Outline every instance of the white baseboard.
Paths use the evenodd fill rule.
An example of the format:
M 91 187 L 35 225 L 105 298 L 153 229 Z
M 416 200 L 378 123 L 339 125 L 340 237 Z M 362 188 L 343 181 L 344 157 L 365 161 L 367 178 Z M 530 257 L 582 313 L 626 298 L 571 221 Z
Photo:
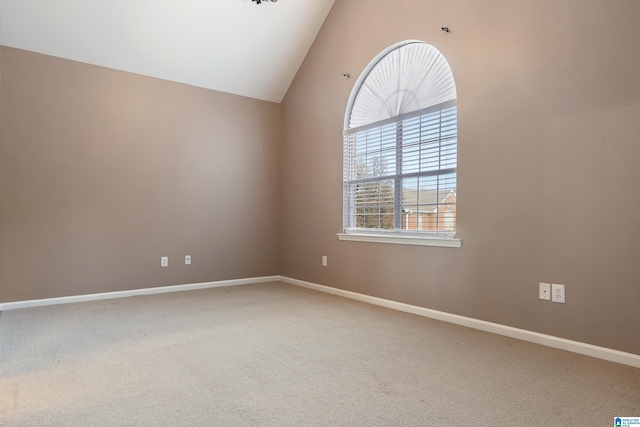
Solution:
M 64 304 L 100 300 L 122 298 L 134 296 L 156 294 L 212 288 L 252 284 L 262 283 L 276 281 L 282 281 L 281 276 L 268 276 L 264 277 L 209 282 L 193 284 L 177 285 L 121 291 L 52 298 L 34 300 L 0 303 L 0 311 L 5 311 L 17 309 L 60 304 Z
M 517 339 L 588 356 L 640 368 L 640 355 L 620 351 L 530 331 L 476 319 L 411 305 L 321 285 L 316 284 L 286 277 L 281 277 L 280 280 L 286 283 L 331 294 L 367 303 L 392 309 L 425 317 Z
M 0 311 L 60 304 L 120 298 L 142 295 L 147 295 L 212 288 L 221 287 L 254 284 L 278 281 L 359 301 L 400 311 L 496 334 L 567 351 L 635 367 L 640 369 L 640 355 L 615 350 L 512 327 L 421 307 L 375 297 L 331 287 L 282 276 L 266 276 L 262 277 L 170 286 L 92 294 L 14 302 L 0 303 Z

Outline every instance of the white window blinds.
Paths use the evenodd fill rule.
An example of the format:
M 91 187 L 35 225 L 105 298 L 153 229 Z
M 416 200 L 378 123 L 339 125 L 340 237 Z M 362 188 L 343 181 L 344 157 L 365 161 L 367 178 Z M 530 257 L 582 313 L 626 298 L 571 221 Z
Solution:
M 456 99 L 456 88 L 451 70 L 444 56 L 434 47 L 421 42 L 409 41 L 395 45 L 384 51 L 373 60 L 361 75 L 355 85 L 347 110 L 348 120 L 344 129 L 352 129 L 400 116 L 448 101 Z

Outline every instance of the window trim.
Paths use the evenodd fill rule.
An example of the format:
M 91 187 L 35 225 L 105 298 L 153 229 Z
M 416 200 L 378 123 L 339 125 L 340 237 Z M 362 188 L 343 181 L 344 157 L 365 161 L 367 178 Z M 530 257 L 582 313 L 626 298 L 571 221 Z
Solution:
M 363 242 L 378 243 L 397 244 L 425 246 L 459 248 L 462 246 L 462 240 L 454 237 L 448 237 L 441 235 L 436 236 L 432 235 L 399 234 L 395 233 L 384 234 L 376 233 L 349 232 L 347 229 L 342 233 L 337 233 L 337 236 L 340 241 L 348 241 Z

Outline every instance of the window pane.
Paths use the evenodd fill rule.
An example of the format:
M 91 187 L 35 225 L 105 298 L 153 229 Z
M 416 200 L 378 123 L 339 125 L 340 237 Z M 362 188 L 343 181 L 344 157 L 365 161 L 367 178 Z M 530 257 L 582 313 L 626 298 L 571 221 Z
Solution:
M 393 180 L 384 180 L 365 183 L 356 185 L 354 206 L 355 212 L 355 228 L 394 229 L 394 201 Z
M 438 176 L 420 177 L 419 182 L 419 195 L 420 197 L 417 211 L 422 214 L 423 220 L 423 226 L 422 230 L 435 231 L 455 231 L 455 225 L 456 182 L 456 175 L 453 173 Z
M 379 127 L 359 132 L 355 134 L 354 149 L 353 155 L 357 160 L 356 179 L 387 176 L 395 174 L 396 138 L 395 124 Z

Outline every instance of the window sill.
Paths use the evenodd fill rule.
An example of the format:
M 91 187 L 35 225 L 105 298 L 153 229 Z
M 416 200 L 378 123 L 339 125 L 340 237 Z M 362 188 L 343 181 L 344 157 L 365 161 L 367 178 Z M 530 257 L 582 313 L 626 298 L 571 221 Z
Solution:
M 337 235 L 339 240 L 344 241 L 352 241 L 409 245 L 444 247 L 453 247 L 457 248 L 462 246 L 462 240 L 453 238 L 440 238 L 425 236 L 406 236 L 392 235 L 370 234 L 344 233 L 338 233 Z

